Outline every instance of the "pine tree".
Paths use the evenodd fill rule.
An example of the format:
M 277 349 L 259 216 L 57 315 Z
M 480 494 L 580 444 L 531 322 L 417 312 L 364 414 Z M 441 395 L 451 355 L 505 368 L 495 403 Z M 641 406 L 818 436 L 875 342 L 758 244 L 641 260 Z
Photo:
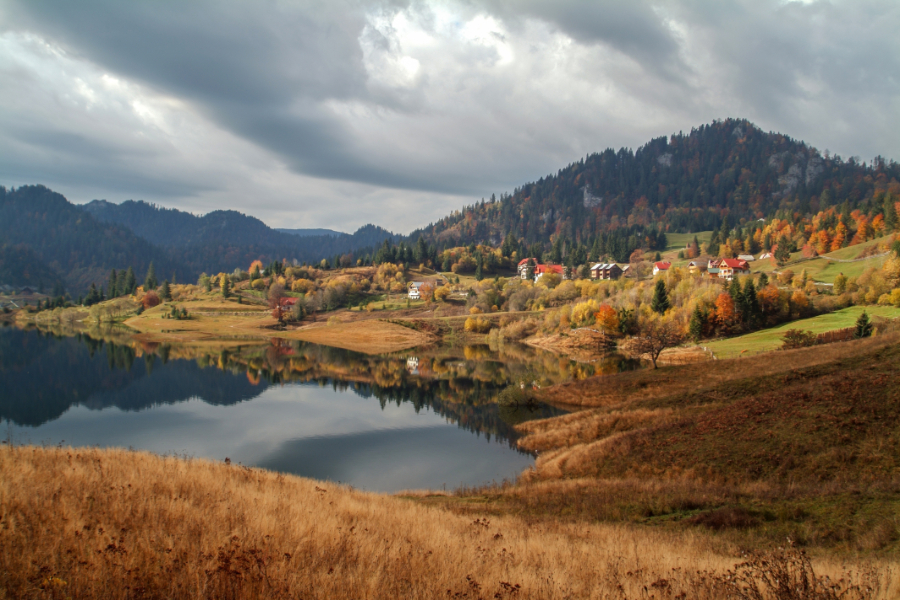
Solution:
M 858 318 L 855 325 L 854 337 L 858 339 L 871 336 L 873 327 L 865 310 Z
M 699 342 L 703 335 L 704 325 L 706 318 L 698 303 L 691 316 L 689 324 L 689 330 L 691 338 L 696 342 Z
M 659 279 L 656 283 L 654 294 L 651 305 L 652 310 L 660 314 L 664 314 L 671 306 L 667 295 L 665 282 L 663 279 Z
M 118 297 L 118 275 L 115 269 L 113 268 L 110 273 L 108 286 L 109 294 L 110 298 Z
M 893 199 L 889 193 L 885 195 L 884 208 L 884 214 L 885 232 L 891 232 L 898 227 L 898 217 Z
M 231 296 L 231 285 L 230 278 L 225 274 L 222 279 L 221 286 L 222 293 L 223 297 L 228 298 Z
M 762 313 L 757 296 L 756 289 L 751 278 L 747 277 L 742 293 L 743 310 L 745 310 L 745 320 L 751 328 L 757 328 L 761 319 Z
M 769 282 L 767 274 L 763 272 L 764 273 L 760 273 L 758 284 L 759 289 L 761 289 L 767 286 Z
M 129 267 L 126 274 L 125 287 L 125 292 L 129 294 L 134 294 L 136 287 L 136 278 L 132 267 Z
M 483 255 L 479 252 L 475 254 L 476 261 L 475 280 L 479 281 L 483 280 Z
M 168 280 L 164 280 L 162 284 L 160 292 L 160 296 L 163 301 L 171 301 L 171 294 L 169 285 Z
M 155 289 L 158 285 L 158 281 L 156 278 L 154 266 L 152 260 L 149 265 L 148 271 L 145 279 L 144 286 L 144 291 L 149 291 Z

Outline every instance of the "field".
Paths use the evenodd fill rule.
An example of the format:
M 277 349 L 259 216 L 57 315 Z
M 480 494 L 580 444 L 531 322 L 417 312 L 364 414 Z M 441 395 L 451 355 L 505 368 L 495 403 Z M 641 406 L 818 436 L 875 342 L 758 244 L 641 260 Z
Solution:
M 863 585 L 842 598 L 896 597 L 900 589 L 899 577 L 882 562 L 815 559 L 812 566 L 801 552 L 787 550 L 753 558 L 700 532 L 678 533 L 623 526 L 456 514 L 407 499 L 370 494 L 335 485 L 233 465 L 114 450 L 2 446 L 0 456 L 0 598 L 146 598 L 329 598 L 542 598 L 782 598 L 764 580 L 790 570 L 785 586 L 809 589 L 804 598 L 826 598 L 824 575 L 841 588 Z
M 792 329 L 808 331 L 817 334 L 853 326 L 861 313 L 866 312 L 870 318 L 878 317 L 885 318 L 900 318 L 900 309 L 888 306 L 867 306 L 863 307 L 852 307 L 806 319 L 792 321 L 779 326 L 731 338 L 711 341 L 705 344 L 719 358 L 728 358 L 780 349 L 782 345 L 782 338 L 785 332 Z
M 900 416 L 900 335 L 888 334 L 872 338 L 730 360 L 601 376 L 542 389 L 543 399 L 590 408 L 558 418 L 524 423 L 518 427 L 525 435 L 519 446 L 540 453 L 535 467 L 513 489 L 472 492 L 500 514 L 560 515 L 574 520 L 640 523 L 666 529 L 718 531 L 720 538 L 748 548 L 776 544 L 786 538 L 844 553 L 873 552 L 894 555 L 900 547 L 900 525 L 896 517 L 900 508 L 900 436 L 895 425 Z
M 789 262 L 782 267 L 776 267 L 772 260 L 765 260 L 751 263 L 752 272 L 766 272 L 781 271 L 789 269 L 798 274 L 805 269 L 810 277 L 816 281 L 827 283 L 833 283 L 836 276 L 841 272 L 849 278 L 857 277 L 870 267 L 880 268 L 885 262 L 885 256 L 869 258 L 855 262 L 845 263 L 835 262 L 819 257 L 805 261 L 800 251 L 792 254 Z M 882 237 L 822 255 L 838 260 L 855 260 L 865 252 L 871 252 L 872 248 L 889 242 L 891 237 Z

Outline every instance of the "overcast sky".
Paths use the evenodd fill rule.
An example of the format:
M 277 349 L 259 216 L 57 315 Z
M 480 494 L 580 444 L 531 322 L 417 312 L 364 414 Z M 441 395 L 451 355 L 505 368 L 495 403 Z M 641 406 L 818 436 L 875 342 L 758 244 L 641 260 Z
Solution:
M 142 199 L 198 213 L 233 207 L 278 227 L 328 227 L 351 232 L 369 221 L 404 234 L 472 201 L 511 189 L 607 147 L 637 147 L 650 139 L 726 117 L 740 117 L 845 156 L 900 158 L 900 3 L 896 0 L 769 1 L 677 0 L 670 1 L 472 0 L 462 2 L 217 0 L 153 1 L 91 0 L 0 0 L 0 184 L 44 183 L 74 201 Z

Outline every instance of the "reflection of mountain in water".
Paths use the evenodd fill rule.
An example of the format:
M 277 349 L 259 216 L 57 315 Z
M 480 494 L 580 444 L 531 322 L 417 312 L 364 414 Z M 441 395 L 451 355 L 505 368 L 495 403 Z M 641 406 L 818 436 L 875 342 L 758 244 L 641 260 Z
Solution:
M 6 327 L 0 331 L 0 379 L 3 383 L 0 398 L 0 420 L 7 419 L 19 425 L 36 426 L 57 418 L 73 405 L 83 405 L 93 409 L 115 407 L 125 410 L 140 410 L 163 404 L 171 404 L 198 397 L 211 404 L 232 404 L 254 398 L 266 388 L 266 384 L 253 386 L 243 374 L 235 374 L 202 368 L 192 361 L 164 361 L 151 354 L 137 360 L 135 350 L 130 347 L 98 341 L 86 336 L 58 338 L 35 331 L 22 331 Z
M 329 386 L 337 391 L 354 393 L 364 399 L 376 398 L 383 410 L 388 404 L 412 404 L 415 411 L 430 410 L 471 433 L 502 440 L 514 448 L 518 435 L 513 425 L 525 420 L 554 416 L 563 412 L 544 405 L 535 409 L 500 407 L 492 400 L 526 367 L 540 361 L 499 360 L 485 348 L 467 348 L 464 354 L 449 352 L 422 356 L 414 376 L 408 369 L 407 358 L 364 355 L 348 351 L 298 342 L 255 345 L 212 351 L 172 345 L 131 346 L 99 340 L 83 334 L 65 337 L 8 328 L 0 331 L 0 378 L 4 387 L 0 403 L 0 417 L 21 425 L 35 426 L 56 419 L 74 404 L 97 410 L 114 407 L 131 412 L 197 398 L 214 405 L 228 405 L 257 398 L 268 386 L 288 383 Z M 569 378 L 568 367 L 555 357 L 541 370 L 543 378 Z

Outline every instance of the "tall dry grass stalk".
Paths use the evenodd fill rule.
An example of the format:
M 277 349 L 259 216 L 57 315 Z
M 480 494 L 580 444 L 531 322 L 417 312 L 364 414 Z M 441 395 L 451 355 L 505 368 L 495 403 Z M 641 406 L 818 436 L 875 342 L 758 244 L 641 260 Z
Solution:
M 465 517 L 409 501 L 259 470 L 198 460 L 185 460 L 117 450 L 0 447 L 0 598 L 330 598 L 749 598 L 752 590 L 740 576 L 767 591 L 759 564 L 728 572 L 739 561 L 712 553 L 707 537 L 688 533 L 673 534 L 628 528 L 502 518 Z M 847 598 L 865 598 L 876 577 L 872 573 L 855 578 L 864 585 Z M 841 579 L 841 566 L 817 563 L 817 572 Z M 823 585 L 821 576 L 804 572 L 808 590 Z M 897 590 L 896 582 L 884 580 L 886 595 Z M 791 566 L 783 560 L 774 560 L 784 570 Z M 795 597 L 764 593 L 763 598 Z M 832 598 L 822 594 L 802 598 Z

